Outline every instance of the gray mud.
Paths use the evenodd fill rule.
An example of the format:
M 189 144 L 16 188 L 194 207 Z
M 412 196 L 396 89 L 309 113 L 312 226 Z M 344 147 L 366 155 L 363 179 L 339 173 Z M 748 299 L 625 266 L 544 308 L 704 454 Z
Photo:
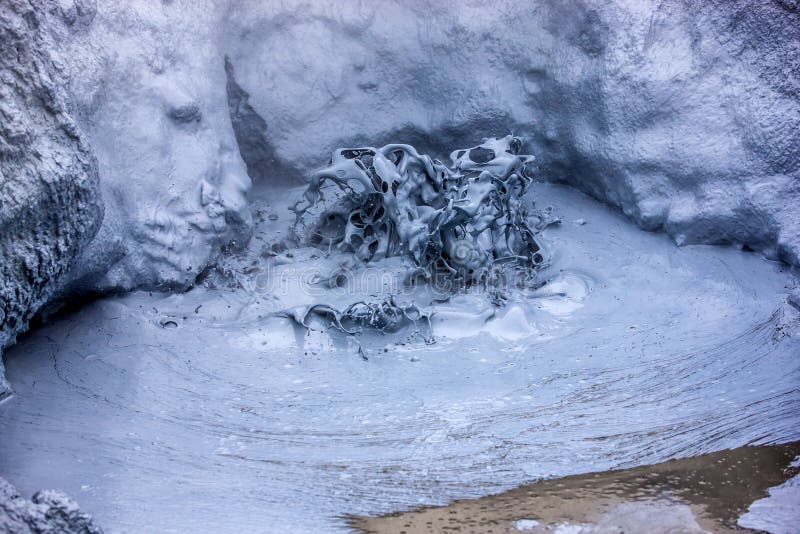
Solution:
M 0 406 L 0 432 L 4 441 L 0 472 L 23 492 L 55 486 L 68 492 L 109 531 L 327 531 L 348 528 L 347 515 L 372 515 L 490 494 L 544 478 L 638 466 L 750 444 L 783 443 L 800 439 L 800 418 L 798 310 L 785 302 L 796 281 L 784 266 L 735 249 L 704 246 L 675 247 L 666 236 L 642 232 L 614 212 L 570 189 L 549 185 L 534 186 L 537 207 L 553 206 L 563 222 L 540 233 L 550 261 L 536 276 L 548 283 L 530 293 L 514 294 L 502 308 L 493 307 L 484 294 L 467 293 L 432 305 L 433 341 L 408 328 L 387 335 L 370 331 L 354 338 L 316 323 L 305 329 L 286 312 L 338 299 L 378 298 L 393 291 L 391 279 L 355 276 L 353 292 L 340 292 L 319 283 L 341 258 L 312 249 L 283 250 L 278 242 L 294 218 L 288 210 L 301 191 L 275 191 L 256 203 L 257 230 L 249 250 L 207 276 L 205 285 L 179 295 L 139 293 L 102 299 L 35 331 L 6 353 L 7 376 L 16 394 Z

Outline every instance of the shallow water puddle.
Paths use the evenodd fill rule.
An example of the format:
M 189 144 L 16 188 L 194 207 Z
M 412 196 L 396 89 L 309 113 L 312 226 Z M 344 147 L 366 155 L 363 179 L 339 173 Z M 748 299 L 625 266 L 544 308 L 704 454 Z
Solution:
M 787 444 L 755 447 L 744 447 L 629 469 L 551 479 L 520 487 L 510 491 L 474 500 L 458 501 L 444 507 L 429 508 L 371 518 L 354 516 L 350 523 L 361 532 L 415 534 L 454 531 L 469 533 L 551 532 L 584 534 L 601 532 L 658 533 L 743 532 L 736 522 L 754 501 L 765 496 L 769 488 L 780 484 L 800 471 L 798 467 L 789 467 L 800 451 L 800 441 Z M 800 519 L 800 512 L 795 511 L 794 520 Z
M 800 313 L 786 303 L 787 287 L 797 283 L 782 266 L 736 250 L 702 246 L 677 248 L 664 236 L 642 232 L 606 208 L 567 188 L 537 185 L 538 206 L 553 205 L 563 224 L 545 229 L 542 240 L 553 260 L 540 276 L 549 282 L 529 298 L 512 299 L 499 311 L 485 305 L 485 300 L 467 293 L 436 305 L 433 322 L 434 344 L 409 331 L 351 337 L 329 330 L 306 330 L 275 311 L 331 296 L 292 290 L 292 284 L 313 285 L 306 268 L 322 269 L 327 258 L 317 250 L 276 265 L 271 259 L 287 253 L 272 245 L 286 230 L 292 194 L 274 194 L 260 204 L 264 218 L 246 257 L 232 260 L 217 289 L 201 287 L 181 295 L 137 293 L 100 300 L 35 331 L 7 353 L 5 366 L 16 395 L 0 406 L 0 472 L 24 492 L 52 486 L 69 492 L 110 531 L 326 531 L 349 528 L 345 514 L 372 515 L 490 494 L 544 478 L 638 466 L 752 444 L 780 443 L 800 440 Z M 288 289 L 269 281 L 278 273 Z

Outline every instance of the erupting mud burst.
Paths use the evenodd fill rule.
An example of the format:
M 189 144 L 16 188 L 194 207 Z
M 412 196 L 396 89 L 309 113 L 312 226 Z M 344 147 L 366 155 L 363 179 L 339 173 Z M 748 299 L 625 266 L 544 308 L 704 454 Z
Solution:
M 519 154 L 522 144 L 519 138 L 508 137 L 487 139 L 481 146 L 453 152 L 451 167 L 416 151 L 411 145 L 391 144 L 378 148 L 336 149 L 328 166 L 313 175 L 309 187 L 293 209 L 296 214 L 295 235 L 318 246 L 336 247 L 366 262 L 397 256 L 412 259 L 415 268 L 410 274 L 430 281 L 434 280 L 466 285 L 488 281 L 496 267 L 502 265 L 534 269 L 544 262 L 542 251 L 535 237 L 538 229 L 529 214 L 523 198 L 531 182 L 528 165 L 535 158 Z

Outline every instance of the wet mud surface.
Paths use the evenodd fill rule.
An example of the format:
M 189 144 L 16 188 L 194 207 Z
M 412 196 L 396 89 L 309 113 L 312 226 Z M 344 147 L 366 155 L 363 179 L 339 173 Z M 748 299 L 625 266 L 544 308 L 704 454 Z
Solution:
M 0 473 L 25 493 L 52 486 L 68 492 L 110 532 L 257 531 L 348 531 L 352 516 L 372 516 L 494 494 L 540 480 L 647 465 L 750 445 L 790 443 L 800 439 L 800 338 L 797 333 L 800 314 L 786 299 L 796 280 L 783 266 L 736 249 L 704 246 L 676 247 L 666 236 L 641 232 L 618 214 L 570 189 L 538 183 L 533 190 L 539 207 L 553 206 L 562 223 L 545 229 L 540 236 L 550 263 L 538 273 L 547 283 L 532 293 L 518 293 L 498 310 L 482 296 L 466 293 L 434 304 L 432 343 L 410 330 L 387 334 L 365 332 L 355 338 L 315 323 L 304 329 L 284 311 L 330 301 L 379 297 L 393 285 L 358 276 L 352 292 L 337 292 L 316 283 L 336 258 L 310 249 L 287 250 L 278 245 L 293 219 L 288 209 L 301 191 L 275 191 L 255 203 L 260 224 L 248 251 L 208 278 L 208 285 L 177 295 L 138 293 L 101 299 L 38 329 L 5 354 L 7 376 L 16 394 L 0 405 Z
M 800 441 L 779 445 L 739 448 L 624 470 L 586 474 L 546 480 L 480 499 L 457 501 L 447 506 L 423 509 L 377 517 L 352 517 L 351 524 L 361 532 L 414 534 L 440 532 L 493 533 L 574 531 L 581 532 L 680 532 L 705 531 L 718 533 L 754 532 L 737 526 L 737 520 L 753 502 L 766 496 L 768 488 L 778 485 L 799 472 L 800 468 L 789 466 L 800 452 Z

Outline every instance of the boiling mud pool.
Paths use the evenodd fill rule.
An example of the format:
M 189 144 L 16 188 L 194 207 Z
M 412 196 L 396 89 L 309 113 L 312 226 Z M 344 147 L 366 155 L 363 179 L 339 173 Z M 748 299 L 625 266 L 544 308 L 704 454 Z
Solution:
M 397 333 L 347 336 L 308 316 L 309 330 L 296 323 L 310 306 L 322 303 L 337 309 L 358 300 L 382 298 L 399 288 L 392 275 L 400 267 L 390 261 L 348 275 L 347 291 L 326 284 L 341 258 L 308 248 L 284 250 L 278 243 L 287 232 L 296 191 L 272 192 L 260 205 L 261 224 L 247 254 L 229 259 L 227 276 L 210 275 L 207 285 L 181 295 L 138 293 L 100 300 L 35 331 L 6 354 L 7 375 L 17 393 L 0 407 L 0 472 L 24 492 L 52 486 L 69 492 L 110 531 L 327 531 L 350 528 L 349 517 L 372 515 L 494 493 L 539 479 L 644 465 L 752 444 L 784 443 L 800 439 L 800 340 L 797 310 L 786 303 L 786 293 L 796 282 L 783 266 L 735 249 L 700 246 L 677 248 L 664 236 L 642 232 L 606 208 L 567 188 L 539 185 L 534 188 L 539 208 L 552 204 L 563 222 L 542 232 L 551 263 L 539 276 L 536 289 L 513 290 L 504 308 L 496 309 L 475 291 L 445 299 L 419 288 L 401 297 L 432 308 L 432 340 L 417 323 Z

